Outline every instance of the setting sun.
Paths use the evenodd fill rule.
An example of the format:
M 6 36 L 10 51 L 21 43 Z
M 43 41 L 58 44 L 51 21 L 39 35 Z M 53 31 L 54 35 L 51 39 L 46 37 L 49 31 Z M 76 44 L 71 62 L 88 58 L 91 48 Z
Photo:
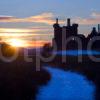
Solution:
M 26 43 L 22 40 L 18 39 L 11 39 L 8 41 L 11 46 L 18 47 L 22 47 L 26 44 L 23 43 Z

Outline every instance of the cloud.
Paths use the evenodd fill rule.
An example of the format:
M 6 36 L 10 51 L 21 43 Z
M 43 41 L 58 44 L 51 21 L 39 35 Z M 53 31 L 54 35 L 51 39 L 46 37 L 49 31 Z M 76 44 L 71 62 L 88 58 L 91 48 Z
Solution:
M 100 18 L 100 13 L 94 12 L 90 15 L 95 18 Z
M 0 20 L 10 20 L 14 18 L 13 16 L 7 16 L 1 15 L 0 18 Z
M 54 16 L 53 13 L 43 13 L 39 15 L 38 15 L 25 18 L 19 18 L 11 16 L 0 16 L 0 22 L 7 22 L 5 23 L 9 22 L 13 23 L 14 22 L 26 22 L 33 23 L 31 22 L 37 23 L 41 23 L 50 24 L 54 23 L 54 19 L 53 21 Z
M 98 19 L 90 18 L 86 18 L 76 17 L 78 18 L 74 19 L 74 22 L 79 23 L 81 25 L 95 25 L 100 23 L 100 18 Z
M 0 22 L 7 23 L 41 23 L 51 25 L 55 23 L 55 20 L 54 20 L 56 17 L 56 15 L 52 14 L 54 13 L 48 12 L 46 13 L 41 13 L 41 14 L 28 17 L 24 18 L 19 18 L 12 16 L 5 16 L 1 15 L 0 18 Z M 82 25 L 95 25 L 100 23 L 100 13 L 94 12 L 90 15 L 89 16 L 88 18 L 84 18 L 80 17 L 73 18 L 73 22 L 78 23 Z M 64 24 L 64 21 L 62 20 L 59 21 L 60 24 Z
M 24 18 L 19 18 L 11 16 L 0 16 L 0 22 L 9 23 L 16 23 L 14 22 L 19 23 L 23 22 L 34 23 L 42 23 L 46 24 L 51 25 L 56 22 L 55 21 L 54 18 L 55 20 L 56 16 L 54 14 L 49 12 L 50 13 L 46 12 L 48 13 L 43 13 L 41 14 L 28 17 Z M 60 20 L 59 23 L 64 23 L 64 21 L 62 20 Z
M 5 16 L 1 15 L 0 18 L 0 22 L 5 22 L 3 23 L 12 22 L 20 22 L 18 21 L 23 20 L 12 16 Z
M 73 21 L 82 25 L 95 25 L 100 23 L 100 13 L 93 12 L 90 16 L 89 18 L 85 18 L 79 17 L 74 18 Z
M 27 22 L 31 22 L 42 23 L 50 24 L 54 23 L 54 19 L 53 21 L 54 16 L 53 13 L 44 13 L 36 16 L 32 16 L 28 18 L 23 19 Z

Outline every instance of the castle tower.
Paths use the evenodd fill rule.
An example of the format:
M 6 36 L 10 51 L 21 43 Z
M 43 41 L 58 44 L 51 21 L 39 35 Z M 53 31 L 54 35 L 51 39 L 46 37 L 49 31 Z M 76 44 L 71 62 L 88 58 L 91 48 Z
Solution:
M 70 27 L 71 25 L 71 21 L 69 17 L 67 20 L 67 26 Z
M 52 26 L 55 28 L 59 28 L 59 22 L 57 17 L 56 19 L 56 23 Z
M 98 33 L 100 33 L 100 24 L 98 24 Z
M 97 34 L 96 27 L 93 27 L 92 32 L 95 36 L 96 32 Z
M 57 17 L 56 22 L 53 26 L 54 30 L 54 34 L 53 43 L 54 45 L 55 41 L 58 48 L 59 50 L 62 46 L 62 41 L 61 43 L 62 39 L 62 27 L 60 27 L 58 18 Z
M 75 24 L 72 25 L 73 29 L 73 33 L 74 35 L 78 35 L 78 24 L 73 23 Z
M 58 24 L 58 18 L 56 18 L 56 24 Z

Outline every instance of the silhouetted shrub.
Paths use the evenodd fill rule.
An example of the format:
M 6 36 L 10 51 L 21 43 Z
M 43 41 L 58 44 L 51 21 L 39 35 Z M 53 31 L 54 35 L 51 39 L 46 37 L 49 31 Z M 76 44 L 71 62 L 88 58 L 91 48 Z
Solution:
M 15 48 L 9 45 L 9 44 L 4 43 L 2 44 L 1 45 L 1 52 L 3 56 L 10 57 L 14 55 L 17 51 L 17 48 Z

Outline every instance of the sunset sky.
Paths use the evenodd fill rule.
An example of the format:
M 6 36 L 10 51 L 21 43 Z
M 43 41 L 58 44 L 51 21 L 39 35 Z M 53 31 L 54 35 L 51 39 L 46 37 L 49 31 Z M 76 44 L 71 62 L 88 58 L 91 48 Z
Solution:
M 58 17 L 60 20 L 61 25 L 66 25 L 66 19 L 70 17 L 72 20 L 72 22 L 80 23 L 79 32 L 80 33 L 87 35 L 89 32 L 90 34 L 91 29 L 93 26 L 97 26 L 98 23 L 100 23 L 100 1 L 98 0 L 0 0 L 0 37 L 3 37 L 3 39 L 18 37 L 19 37 L 24 40 L 28 40 L 31 44 L 33 40 L 37 40 L 41 42 L 50 41 L 52 41 L 51 40 L 53 36 L 53 31 L 52 24 L 56 21 L 54 20 Z M 16 35 L 17 33 L 17 37 Z

